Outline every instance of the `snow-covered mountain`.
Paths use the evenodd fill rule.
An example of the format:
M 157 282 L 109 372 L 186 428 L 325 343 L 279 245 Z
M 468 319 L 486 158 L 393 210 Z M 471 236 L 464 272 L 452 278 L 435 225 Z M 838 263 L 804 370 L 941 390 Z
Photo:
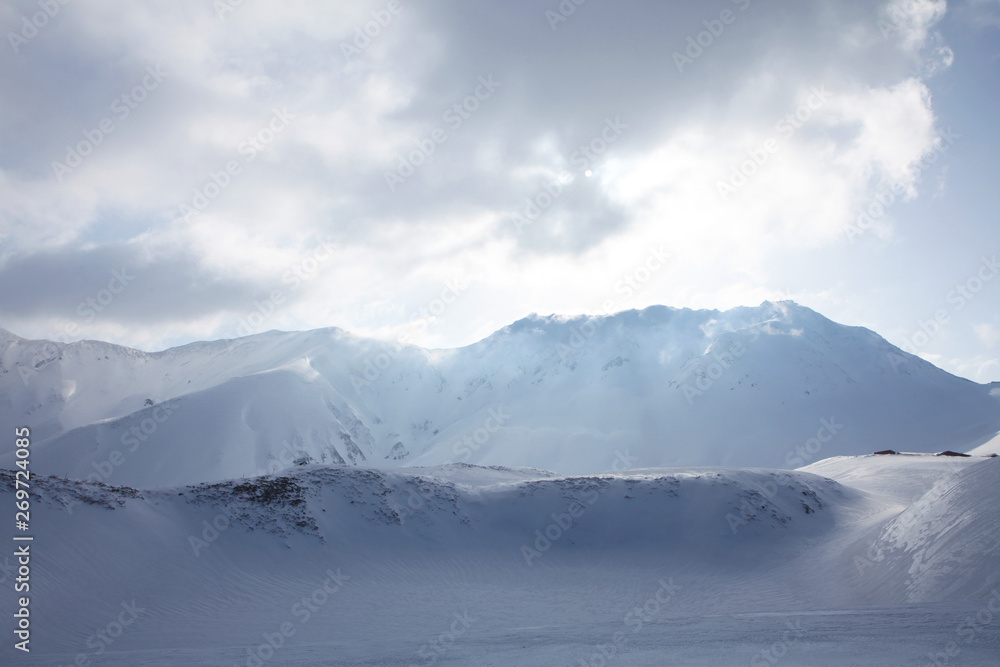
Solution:
M 598 665 L 774 665 L 780 657 L 787 665 L 936 664 L 928 656 L 962 659 L 942 664 L 990 665 L 1000 653 L 1000 458 L 872 455 L 826 459 L 801 470 L 702 468 L 647 469 L 569 477 L 538 470 L 453 465 L 390 470 L 313 464 L 254 479 L 150 490 L 50 478 L 33 479 L 32 654 L 16 656 L 9 639 L 0 648 L 3 664 L 202 665 Z M 14 598 L 0 595 L 4 634 L 12 637 Z M 0 505 L 13 506 L 13 475 L 5 471 L 0 488 Z M 1 559 L 7 578 L 14 578 L 13 558 Z
M 275 332 L 148 353 L 93 341 L 65 345 L 22 339 L 0 329 L 0 420 L 30 429 L 31 655 L 0 644 L 0 663 L 130 665 L 600 665 L 952 664 L 995 665 L 1000 637 L 1000 458 L 989 458 L 1000 424 L 1000 386 L 964 381 L 899 350 L 868 330 L 838 325 L 807 309 L 785 301 L 723 312 L 653 308 L 597 318 L 528 317 L 465 349 L 429 350 L 363 339 L 337 329 L 295 333 Z M 0 460 L 0 504 L 14 508 L 15 454 Z M 0 595 L 1 631 L 12 638 L 20 602 Z M 909 452 L 974 451 L 975 456 L 871 455 L 884 448 Z M 18 577 L 16 555 L 0 556 L 0 580 Z
M 692 465 L 796 467 L 833 455 L 859 454 L 887 448 L 916 451 L 965 450 L 983 443 L 1000 430 L 1000 392 L 951 375 L 896 348 L 867 329 L 842 326 L 791 302 L 720 312 L 655 307 L 604 317 L 527 317 L 464 349 L 430 350 L 360 338 L 338 329 L 291 333 L 271 332 L 234 340 L 197 343 L 152 354 L 92 340 L 65 345 L 0 333 L 0 420 L 31 427 L 38 443 L 33 463 L 40 472 L 149 488 L 258 475 L 309 462 L 384 466 L 465 463 L 537 467 L 571 474 L 608 470 L 616 459 L 627 459 L 629 467 Z
M 688 465 L 796 467 L 833 455 L 859 454 L 887 448 L 915 451 L 968 450 L 1000 432 L 1000 390 L 958 378 L 896 348 L 868 329 L 839 325 L 793 302 L 767 303 L 721 312 L 654 307 L 603 317 L 527 317 L 464 349 L 430 350 L 360 338 L 335 328 L 296 333 L 271 332 L 234 340 L 196 343 L 154 354 L 94 341 L 65 344 L 25 340 L 0 330 L 0 420 L 32 428 L 37 444 L 33 464 L 39 472 L 147 488 L 253 476 L 311 462 L 373 466 L 440 465 L 454 462 L 543 468 L 571 474 L 608 470 L 617 459 L 633 467 Z M 10 450 L 0 464 L 10 467 Z

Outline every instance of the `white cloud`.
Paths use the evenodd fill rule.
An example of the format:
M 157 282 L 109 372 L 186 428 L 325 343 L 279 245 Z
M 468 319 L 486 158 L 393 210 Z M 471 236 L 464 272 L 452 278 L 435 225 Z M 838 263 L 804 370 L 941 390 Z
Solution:
M 855 212 L 885 182 L 902 181 L 914 196 L 920 184 L 912 167 L 939 139 L 930 94 L 921 77 L 950 65 L 951 55 L 933 31 L 946 9 L 943 0 L 885 4 L 818 0 L 776 9 L 754 2 L 681 74 L 671 57 L 718 12 L 686 3 L 586 5 L 554 34 L 536 3 L 406 4 L 360 53 L 347 58 L 343 48 L 385 3 L 298 3 L 288 8 L 248 2 L 220 20 L 209 3 L 164 1 L 126 7 L 109 1 L 67 6 L 56 24 L 19 57 L 0 63 L 0 133 L 21 141 L 0 165 L 0 261 L 42 250 L 60 255 L 127 242 L 185 258 L 181 264 L 227 280 L 205 283 L 219 292 L 197 313 L 178 304 L 172 330 L 110 313 L 97 330 L 129 343 L 224 334 L 317 238 L 333 238 L 342 253 L 269 321 L 281 328 L 333 325 L 392 335 L 452 276 L 468 276 L 475 287 L 423 334 L 429 344 L 452 343 L 529 311 L 594 312 L 609 294 L 622 308 L 660 302 L 676 305 L 731 305 L 761 298 L 773 266 L 840 241 Z M 160 64 L 170 75 L 62 184 L 54 178 L 49 164 L 108 113 L 108 102 L 136 84 L 149 64 Z M 675 259 L 638 292 L 615 296 L 615 285 L 651 247 L 662 244 Z M 439 127 L 447 136 L 394 193 L 386 186 L 385 173 Z M 178 209 L 233 159 L 242 169 L 201 214 L 182 220 Z M 237 147 L 267 125 L 275 107 L 295 114 L 290 125 L 250 162 Z M 562 174 L 570 174 L 559 195 L 531 226 L 517 234 L 511 218 Z M 573 153 L 600 137 L 608 119 L 620 118 L 629 127 L 586 165 L 594 174 L 586 179 Z M 492 75 L 503 84 L 453 128 L 444 114 L 477 90 L 479 77 Z M 17 311 L 18 321 L 36 331 L 67 317 L 58 303 L 39 300 L 34 313 Z M 720 197 L 719 186 L 773 139 L 775 148 L 731 196 Z M 906 12 L 894 33 L 884 38 L 878 23 L 901 8 Z M 892 217 L 878 223 L 881 237 L 891 237 Z
M 977 337 L 985 347 L 993 349 L 1000 340 L 1000 326 L 989 323 L 984 323 L 973 326 L 973 328 Z
M 952 373 L 981 383 L 1000 382 L 1000 359 L 986 355 L 977 355 L 969 358 L 954 358 L 942 359 L 935 364 Z

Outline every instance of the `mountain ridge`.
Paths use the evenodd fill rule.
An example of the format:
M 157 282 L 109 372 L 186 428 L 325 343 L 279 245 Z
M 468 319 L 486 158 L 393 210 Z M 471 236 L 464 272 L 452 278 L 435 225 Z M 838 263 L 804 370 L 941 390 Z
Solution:
M 243 338 L 192 343 L 154 353 L 93 341 L 59 344 L 10 337 L 0 349 L 0 419 L 32 427 L 38 443 L 34 462 L 42 473 L 101 479 L 112 458 L 125 460 L 112 468 L 114 481 L 151 487 L 264 474 L 297 461 L 389 466 L 465 463 L 535 467 L 577 474 L 604 470 L 625 451 L 641 466 L 694 465 L 793 467 L 831 455 L 856 455 L 887 448 L 929 451 L 970 449 L 1000 432 L 1000 401 L 992 387 L 958 378 L 898 349 L 867 328 L 842 326 L 806 307 L 785 300 L 723 311 L 652 307 L 604 316 L 529 315 L 464 348 L 430 349 L 363 338 L 336 327 L 300 332 L 265 332 Z M 205 461 L 200 473 L 184 466 L 185 458 Z

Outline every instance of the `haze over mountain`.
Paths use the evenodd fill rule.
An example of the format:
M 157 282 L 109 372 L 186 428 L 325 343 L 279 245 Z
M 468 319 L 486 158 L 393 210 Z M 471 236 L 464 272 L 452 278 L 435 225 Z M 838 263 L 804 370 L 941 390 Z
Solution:
M 24 340 L 0 330 L 0 420 L 31 427 L 37 443 L 32 463 L 36 472 L 148 488 L 254 476 L 310 462 L 385 467 L 466 463 L 540 468 L 566 474 L 595 473 L 623 466 L 712 465 L 796 468 L 833 455 L 856 455 L 889 448 L 910 451 L 969 450 L 1000 432 L 1000 383 L 981 385 L 951 375 L 895 347 L 868 329 L 839 325 L 793 302 L 766 303 L 722 312 L 655 307 L 603 317 L 526 317 L 467 348 L 430 350 L 361 338 L 335 328 L 293 333 L 270 332 L 228 341 L 202 342 L 151 354 L 92 340 L 68 344 Z M 11 467 L 13 454 L 7 445 L 0 465 Z

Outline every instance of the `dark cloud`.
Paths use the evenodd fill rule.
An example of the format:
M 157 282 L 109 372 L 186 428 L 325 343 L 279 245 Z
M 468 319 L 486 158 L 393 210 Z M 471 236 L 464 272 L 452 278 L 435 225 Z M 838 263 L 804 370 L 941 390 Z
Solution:
M 11 257 L 0 265 L 0 317 L 43 317 L 90 322 L 99 313 L 102 320 L 148 324 L 181 320 L 225 311 L 241 309 L 270 290 L 277 280 L 257 280 L 243 276 L 226 276 L 206 267 L 196 256 L 185 252 L 155 255 L 133 244 L 116 243 L 89 250 L 65 249 Z

